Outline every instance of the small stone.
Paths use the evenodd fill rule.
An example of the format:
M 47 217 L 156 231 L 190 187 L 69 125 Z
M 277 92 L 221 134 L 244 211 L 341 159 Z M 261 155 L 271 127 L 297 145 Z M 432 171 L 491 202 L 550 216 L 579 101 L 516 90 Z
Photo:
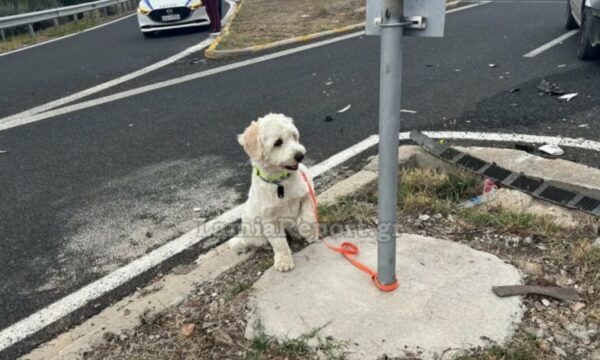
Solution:
M 526 274 L 531 275 L 540 275 L 542 272 L 542 268 L 538 263 L 522 261 L 517 264 L 523 269 L 523 270 Z
M 600 237 L 599 237 L 592 243 L 592 247 L 595 248 L 599 248 L 600 250 Z
M 147 238 L 151 238 L 153 235 L 154 234 L 150 231 L 147 231 L 145 235 Z
M 549 300 L 544 298 L 544 299 L 541 300 L 541 303 L 546 307 L 550 306 L 550 304 L 551 304 Z
M 123 313 L 125 315 L 123 316 L 128 316 L 131 312 L 131 310 L 127 309 L 125 309 Z
M 422 221 L 427 221 L 432 217 L 426 214 L 423 214 L 419 216 L 419 220 Z
M 556 285 L 563 287 L 572 285 L 575 283 L 574 280 L 562 275 L 557 277 L 556 278 Z
M 533 243 L 533 238 L 530 236 L 528 236 L 524 238 L 524 242 L 529 245 Z
M 555 277 L 552 275 L 547 274 L 543 276 L 544 281 L 545 281 L 550 284 L 555 284 Z
M 121 334 L 119 337 L 119 340 L 122 341 L 126 341 L 128 338 L 129 337 L 125 334 Z
M 549 342 L 545 340 L 542 340 L 538 342 L 538 345 L 541 350 L 545 352 L 549 352 L 551 349 L 551 347 Z
M 559 356 L 565 358 L 567 357 L 567 355 L 565 351 L 559 347 L 558 346 L 554 346 L 553 349 L 554 353 Z
M 581 302 L 577 302 L 571 306 L 571 310 L 574 312 L 578 312 L 579 311 L 586 306 L 585 304 Z
M 182 336 L 187 337 L 191 336 L 195 328 L 195 324 L 191 323 L 183 325 L 180 331 Z
M 233 346 L 234 342 L 231 336 L 225 331 L 221 329 L 217 329 L 214 333 L 214 339 L 215 343 L 222 345 L 229 346 Z
M 565 328 L 570 334 L 580 340 L 584 344 L 591 344 L 591 338 L 597 334 L 597 331 L 588 329 L 584 326 L 579 324 L 573 323 L 568 323 Z

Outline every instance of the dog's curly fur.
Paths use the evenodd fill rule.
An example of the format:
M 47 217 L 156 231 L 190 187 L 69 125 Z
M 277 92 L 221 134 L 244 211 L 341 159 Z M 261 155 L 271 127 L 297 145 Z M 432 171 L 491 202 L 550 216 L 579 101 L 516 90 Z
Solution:
M 273 177 L 287 171 L 290 176 L 280 182 L 284 189 L 284 198 L 278 198 L 277 185 L 266 181 L 253 172 L 249 193 L 242 218 L 242 229 L 239 236 L 231 240 L 231 246 L 239 248 L 258 247 L 270 242 L 274 252 L 274 268 L 280 271 L 291 271 L 295 266 L 285 233 L 286 228 L 295 231 L 311 243 L 317 239 L 317 227 L 307 185 L 299 172 L 305 172 L 312 187 L 312 180 L 306 168 L 301 162 L 306 152 L 305 148 L 299 141 L 299 133 L 292 119 L 282 114 L 271 113 L 252 122 L 237 139 L 250 158 L 254 167 L 260 169 L 262 176 Z

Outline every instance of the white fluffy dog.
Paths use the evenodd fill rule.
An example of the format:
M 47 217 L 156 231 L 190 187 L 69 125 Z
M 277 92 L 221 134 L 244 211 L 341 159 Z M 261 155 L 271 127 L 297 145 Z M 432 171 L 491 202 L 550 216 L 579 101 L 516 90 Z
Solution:
M 299 133 L 292 119 L 282 114 L 271 113 L 251 123 L 242 134 L 238 136 L 238 140 L 252 161 L 253 169 L 248 199 L 244 206 L 241 235 L 231 241 L 233 247 L 258 247 L 269 242 L 274 252 L 274 268 L 283 272 L 293 270 L 294 263 L 284 230 L 295 230 L 310 243 L 317 239 L 317 226 L 315 222 L 314 211 L 307 185 L 299 172 L 304 172 L 312 187 L 312 180 L 302 162 L 307 151 L 299 141 Z

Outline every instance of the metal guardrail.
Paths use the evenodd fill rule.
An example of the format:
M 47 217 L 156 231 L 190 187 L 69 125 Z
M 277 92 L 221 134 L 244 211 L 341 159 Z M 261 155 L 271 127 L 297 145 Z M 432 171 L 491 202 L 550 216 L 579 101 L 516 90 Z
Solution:
M 35 37 L 35 33 L 32 25 L 39 22 L 54 20 L 55 25 L 59 25 L 58 19 L 64 17 L 77 15 L 82 13 L 91 12 L 101 9 L 104 9 L 106 16 L 106 9 L 111 6 L 120 5 L 125 9 L 125 7 L 134 9 L 136 1 L 134 0 L 99 0 L 93 2 L 57 8 L 22 14 L 20 14 L 4 17 L 0 17 L 0 30 L 2 30 L 2 37 L 4 41 L 4 29 L 27 25 L 29 26 L 30 34 Z

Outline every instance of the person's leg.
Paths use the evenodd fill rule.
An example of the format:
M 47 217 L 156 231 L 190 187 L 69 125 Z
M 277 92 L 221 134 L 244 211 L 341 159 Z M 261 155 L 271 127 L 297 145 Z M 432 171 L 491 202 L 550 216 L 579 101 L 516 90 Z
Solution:
M 206 11 L 210 21 L 210 31 L 215 32 L 220 31 L 221 27 L 221 20 L 219 12 L 218 0 L 205 0 Z

